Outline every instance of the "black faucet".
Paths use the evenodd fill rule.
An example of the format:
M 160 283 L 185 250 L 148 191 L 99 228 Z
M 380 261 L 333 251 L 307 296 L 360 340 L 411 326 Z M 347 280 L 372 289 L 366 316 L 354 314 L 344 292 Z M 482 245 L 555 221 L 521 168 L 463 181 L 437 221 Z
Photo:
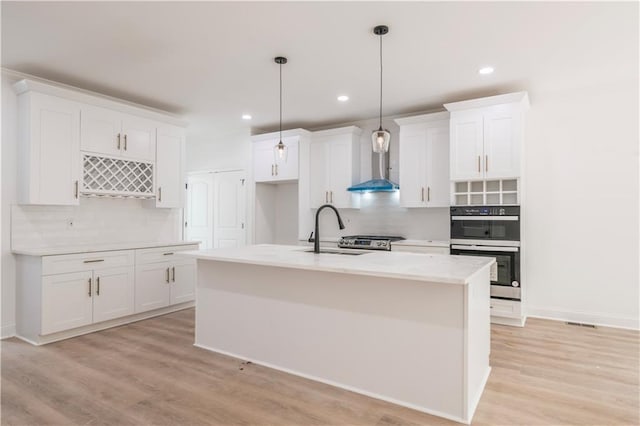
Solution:
M 314 243 L 314 253 L 320 253 L 320 248 L 319 225 L 319 215 L 321 211 L 325 208 L 331 208 L 335 212 L 337 217 L 338 223 L 340 230 L 345 229 L 345 227 L 338 211 L 334 206 L 329 204 L 326 204 L 319 207 L 316 214 L 315 221 L 315 227 L 314 236 L 315 234 Z

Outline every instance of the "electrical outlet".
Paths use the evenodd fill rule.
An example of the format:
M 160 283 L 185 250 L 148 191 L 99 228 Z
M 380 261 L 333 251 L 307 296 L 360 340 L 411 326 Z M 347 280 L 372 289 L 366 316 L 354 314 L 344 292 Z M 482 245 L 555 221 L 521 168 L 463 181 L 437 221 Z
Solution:
M 74 227 L 74 219 L 72 218 L 67 218 L 66 223 L 67 225 L 67 229 L 70 229 Z

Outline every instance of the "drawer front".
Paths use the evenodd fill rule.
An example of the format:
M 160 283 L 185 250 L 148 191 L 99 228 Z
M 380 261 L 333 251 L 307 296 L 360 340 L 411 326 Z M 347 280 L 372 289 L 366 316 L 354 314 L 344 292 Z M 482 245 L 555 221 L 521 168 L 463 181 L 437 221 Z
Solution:
M 521 302 L 504 300 L 496 299 L 490 299 L 491 313 L 492 316 L 514 317 L 519 318 L 521 315 Z
M 49 275 L 74 272 L 97 270 L 105 268 L 128 266 L 134 265 L 135 254 L 133 250 L 126 250 L 122 251 L 114 251 L 52 256 L 44 256 L 42 263 L 42 275 Z
M 392 251 L 401 252 L 421 253 L 434 254 L 449 254 L 449 247 L 429 246 L 415 246 L 395 245 L 394 246 L 392 242 Z
M 174 255 L 181 251 L 194 250 L 198 250 L 198 245 L 183 245 L 181 246 L 159 247 L 158 248 L 140 249 L 135 251 L 136 260 L 136 264 L 139 265 L 162 262 L 184 261 L 184 258 Z

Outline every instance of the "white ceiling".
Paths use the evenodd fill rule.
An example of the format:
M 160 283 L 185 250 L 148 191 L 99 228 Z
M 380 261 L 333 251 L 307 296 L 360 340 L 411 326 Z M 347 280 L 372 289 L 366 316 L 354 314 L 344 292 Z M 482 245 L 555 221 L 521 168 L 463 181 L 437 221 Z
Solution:
M 314 128 L 378 116 L 378 38 L 370 32 L 376 24 L 388 24 L 391 32 L 384 37 L 384 115 L 395 115 L 440 108 L 442 103 L 515 90 L 529 90 L 534 105 L 536 92 L 577 88 L 623 78 L 638 78 L 638 2 L 616 3 L 424 2 L 186 2 L 80 2 L 2 2 L 2 63 L 4 67 L 173 112 L 184 116 L 191 123 L 191 137 L 201 140 L 247 128 L 273 130 L 278 126 L 278 67 L 272 59 L 281 54 L 290 60 L 283 68 L 284 92 L 284 127 Z M 476 70 L 485 64 L 495 67 L 495 74 L 481 77 Z M 343 104 L 336 101 L 337 94 L 348 94 L 351 100 Z M 241 120 L 243 112 L 253 115 L 251 123 Z

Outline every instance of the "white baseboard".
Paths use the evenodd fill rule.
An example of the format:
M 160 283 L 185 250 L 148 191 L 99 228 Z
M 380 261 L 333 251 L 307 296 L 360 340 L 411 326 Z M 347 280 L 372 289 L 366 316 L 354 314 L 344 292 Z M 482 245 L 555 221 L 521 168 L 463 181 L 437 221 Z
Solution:
M 528 317 L 583 323 L 616 328 L 636 330 L 640 330 L 640 318 L 634 318 L 615 316 L 602 313 L 590 313 L 575 311 L 568 311 L 539 308 L 527 306 L 526 311 Z
M 3 339 L 13 337 L 16 335 L 16 327 L 15 323 L 10 325 L 6 325 L 1 327 L 0 330 L 0 339 Z

